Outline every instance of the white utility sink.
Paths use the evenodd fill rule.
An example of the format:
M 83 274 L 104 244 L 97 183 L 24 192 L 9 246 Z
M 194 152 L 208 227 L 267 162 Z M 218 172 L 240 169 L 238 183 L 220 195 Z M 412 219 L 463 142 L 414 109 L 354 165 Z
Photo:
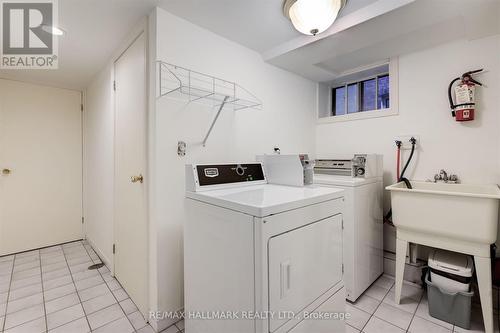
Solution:
M 493 333 L 492 287 L 491 272 L 490 245 L 496 241 L 499 209 L 500 189 L 497 185 L 478 185 L 456 184 L 410 181 L 413 189 L 408 189 L 403 181 L 385 188 L 391 191 L 392 219 L 397 232 L 396 260 L 396 280 L 395 303 L 400 303 L 407 247 L 409 243 L 413 243 L 473 255 L 478 280 L 481 303 L 486 333 Z
M 489 245 L 495 242 L 497 237 L 498 213 L 500 194 L 500 188 L 496 185 L 476 185 L 423 182 L 411 181 L 412 189 L 408 189 L 403 181 L 385 188 L 391 191 L 391 199 L 393 215 L 393 221 L 398 230 L 416 231 L 468 242 L 481 243 Z

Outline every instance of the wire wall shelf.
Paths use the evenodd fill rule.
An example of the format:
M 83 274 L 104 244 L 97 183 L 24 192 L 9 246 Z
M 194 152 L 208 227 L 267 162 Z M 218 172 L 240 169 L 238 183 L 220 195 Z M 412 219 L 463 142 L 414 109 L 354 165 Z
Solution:
M 232 106 L 235 111 L 249 108 L 258 109 L 262 109 L 262 102 L 254 95 L 247 90 L 236 83 L 194 71 L 178 66 L 164 62 L 159 61 L 159 97 L 168 96 L 190 102 L 210 103 L 214 106 L 221 106 L 225 105 Z

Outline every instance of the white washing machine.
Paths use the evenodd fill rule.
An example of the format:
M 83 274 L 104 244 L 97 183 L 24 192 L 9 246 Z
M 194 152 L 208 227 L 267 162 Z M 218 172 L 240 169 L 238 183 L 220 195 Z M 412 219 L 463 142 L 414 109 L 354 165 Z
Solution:
M 342 280 L 342 215 L 344 204 L 344 190 L 314 185 L 299 187 L 268 184 L 261 163 L 247 164 L 191 165 L 186 166 L 187 193 L 186 210 L 188 215 L 184 231 L 185 303 L 185 316 L 186 333 L 321 333 L 344 332 L 345 293 Z
M 354 155 L 339 155 L 325 159 L 318 159 L 315 164 L 314 173 L 314 183 L 323 186 L 328 186 L 344 189 L 345 200 L 343 253 L 344 273 L 344 282 L 347 300 L 354 301 L 383 273 L 383 203 L 382 156 L 371 154 L 358 154 Z

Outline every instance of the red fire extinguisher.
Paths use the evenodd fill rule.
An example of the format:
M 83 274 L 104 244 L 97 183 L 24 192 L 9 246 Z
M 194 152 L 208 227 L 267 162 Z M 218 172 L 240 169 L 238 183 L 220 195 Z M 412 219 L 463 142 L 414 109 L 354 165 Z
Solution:
M 448 94 L 450 106 L 452 114 L 456 121 L 469 121 L 474 120 L 475 106 L 475 85 L 483 86 L 481 83 L 472 78 L 472 75 L 483 71 L 483 69 L 479 69 L 464 73 L 461 77 L 458 77 L 451 81 L 448 90 Z M 453 101 L 452 92 L 454 92 L 456 102 Z M 460 81 L 458 85 L 454 87 L 455 82 Z

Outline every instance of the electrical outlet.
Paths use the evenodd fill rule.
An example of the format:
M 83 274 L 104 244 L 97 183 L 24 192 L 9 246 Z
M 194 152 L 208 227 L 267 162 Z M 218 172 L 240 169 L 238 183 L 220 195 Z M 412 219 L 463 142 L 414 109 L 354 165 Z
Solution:
M 404 150 L 411 150 L 412 146 L 410 140 L 412 137 L 416 139 L 416 150 L 421 144 L 420 137 L 417 135 L 400 135 L 402 136 L 397 136 L 395 139 L 395 141 L 401 141 L 402 143 L 401 149 Z

